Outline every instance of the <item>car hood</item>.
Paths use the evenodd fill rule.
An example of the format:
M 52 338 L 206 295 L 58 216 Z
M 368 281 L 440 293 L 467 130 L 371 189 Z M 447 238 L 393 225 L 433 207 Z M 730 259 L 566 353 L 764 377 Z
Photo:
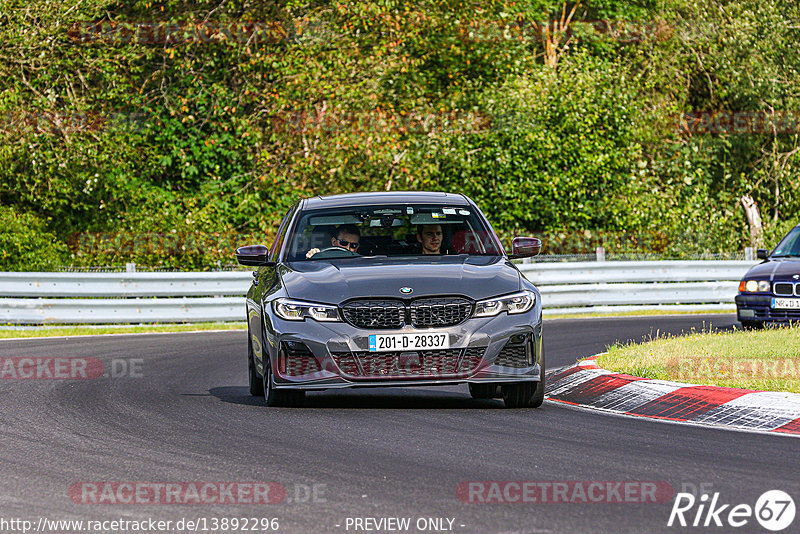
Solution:
M 447 256 L 403 258 L 358 258 L 293 262 L 282 265 L 279 272 L 287 293 L 291 298 L 326 303 L 337 304 L 350 298 L 369 297 L 413 298 L 434 295 L 464 295 L 477 300 L 518 291 L 520 287 L 520 273 L 506 258 L 491 256 L 463 256 Z M 404 287 L 410 287 L 414 292 L 405 295 L 399 291 Z
M 800 259 L 787 259 L 767 261 L 751 268 L 744 277 L 747 278 L 755 278 L 765 280 L 772 280 L 791 279 L 793 275 L 800 274 Z

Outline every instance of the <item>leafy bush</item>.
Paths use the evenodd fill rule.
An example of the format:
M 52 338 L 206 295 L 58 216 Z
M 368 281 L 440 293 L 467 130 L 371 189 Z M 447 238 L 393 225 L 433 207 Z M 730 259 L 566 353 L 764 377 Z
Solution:
M 234 240 L 269 241 L 284 211 L 301 196 L 371 190 L 443 190 L 468 193 L 486 210 L 500 234 L 651 236 L 627 241 L 626 247 L 687 253 L 740 249 L 748 243 L 748 231 L 739 197 L 751 194 L 759 204 L 768 232 L 800 214 L 798 175 L 800 140 L 796 131 L 698 132 L 686 127 L 684 114 L 710 111 L 764 113 L 799 110 L 800 56 L 798 49 L 800 6 L 778 0 L 586 0 L 576 11 L 572 27 L 554 42 L 558 61 L 545 61 L 547 40 L 542 21 L 556 21 L 574 5 L 552 0 L 506 1 L 304 2 L 297 0 L 269 3 L 168 0 L 164 2 L 95 0 L 10 0 L 0 14 L 0 38 L 4 44 L 0 71 L 0 203 L 41 222 L 38 230 L 71 247 L 69 261 L 79 265 L 132 262 L 197 269 L 231 261 Z M 250 20 L 269 33 L 247 41 L 234 31 Z M 170 24 L 182 40 L 194 31 L 211 32 L 188 42 L 160 41 Z
M 29 213 L 17 213 L 14 209 L 0 206 L 0 226 L 3 230 L 0 234 L 0 271 L 44 271 L 51 270 L 56 266 L 63 264 L 68 255 L 66 245 L 58 240 L 55 235 L 47 231 L 45 222 L 34 215 Z

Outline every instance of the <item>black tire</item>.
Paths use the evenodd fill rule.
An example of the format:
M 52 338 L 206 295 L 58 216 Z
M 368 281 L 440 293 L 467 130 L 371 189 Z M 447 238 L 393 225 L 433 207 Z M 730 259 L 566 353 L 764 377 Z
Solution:
M 501 386 L 501 390 L 506 408 L 537 408 L 541 406 L 543 402 L 546 385 L 544 352 L 542 352 L 540 360 L 541 368 L 541 379 L 537 382 L 523 382 L 513 383 Z
M 501 395 L 497 384 L 478 384 L 468 383 L 470 395 L 474 399 L 492 399 L 500 397 Z
M 266 405 L 270 407 L 300 407 L 304 404 L 305 396 L 305 391 L 301 390 L 281 390 L 273 388 L 272 379 L 272 371 L 270 359 L 265 359 L 264 363 L 263 392 Z
M 255 366 L 253 349 L 252 348 L 252 340 L 248 329 L 248 364 L 249 386 L 249 391 L 252 396 L 263 397 L 264 395 L 264 387 L 263 378 L 258 373 Z
M 544 349 L 542 344 L 542 351 L 540 359 L 540 380 L 537 384 L 537 388 L 535 393 L 532 398 L 529 406 L 533 408 L 538 408 L 543 404 L 546 387 L 546 367 Z
M 742 328 L 746 330 L 759 330 L 764 328 L 764 323 L 760 321 L 741 321 Z

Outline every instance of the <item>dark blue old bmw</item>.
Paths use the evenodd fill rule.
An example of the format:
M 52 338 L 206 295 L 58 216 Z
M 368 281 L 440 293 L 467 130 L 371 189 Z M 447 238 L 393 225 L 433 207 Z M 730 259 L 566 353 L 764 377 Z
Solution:
M 771 253 L 767 250 L 758 250 L 758 258 L 764 261 L 750 269 L 741 281 L 738 294 L 735 298 L 738 318 L 744 327 L 761 328 L 766 323 L 800 321 L 800 224 L 785 236 Z

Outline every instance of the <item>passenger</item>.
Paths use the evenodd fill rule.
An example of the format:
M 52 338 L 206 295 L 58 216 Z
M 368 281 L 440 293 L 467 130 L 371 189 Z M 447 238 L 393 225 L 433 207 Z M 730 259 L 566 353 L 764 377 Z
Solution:
M 443 239 L 442 225 L 436 224 L 418 225 L 417 234 L 417 240 L 422 246 L 422 253 L 425 255 L 437 255 L 441 254 L 441 247 Z
M 333 237 L 331 237 L 331 247 L 344 249 L 356 253 L 360 245 L 360 230 L 356 225 L 350 224 L 345 224 L 338 227 Z M 306 258 L 311 258 L 321 250 L 318 248 L 313 248 L 306 253 Z

